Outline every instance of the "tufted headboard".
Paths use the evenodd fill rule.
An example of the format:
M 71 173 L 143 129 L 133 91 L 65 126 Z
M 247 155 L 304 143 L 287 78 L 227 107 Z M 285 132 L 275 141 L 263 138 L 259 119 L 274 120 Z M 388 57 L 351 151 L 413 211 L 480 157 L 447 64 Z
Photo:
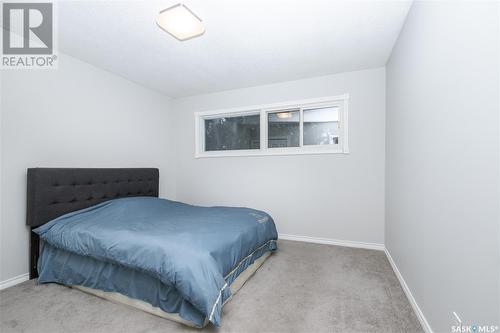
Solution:
M 143 196 L 158 196 L 159 190 L 159 170 L 154 168 L 29 168 L 27 175 L 27 224 L 33 229 L 67 213 L 89 207 L 104 201 L 122 197 Z M 30 258 L 30 278 L 37 277 L 37 263 L 39 252 L 39 240 L 37 235 L 31 231 Z

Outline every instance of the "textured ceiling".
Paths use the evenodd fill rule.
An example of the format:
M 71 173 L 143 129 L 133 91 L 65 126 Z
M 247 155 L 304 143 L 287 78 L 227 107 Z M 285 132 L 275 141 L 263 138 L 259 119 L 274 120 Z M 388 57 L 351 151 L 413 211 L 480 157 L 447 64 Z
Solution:
M 410 7 L 412 1 L 349 1 L 315 0 L 311 1 L 249 0 L 191 0 L 183 2 L 204 21 L 206 32 L 203 36 L 183 42 L 178 41 L 156 26 L 155 17 L 159 11 L 177 3 L 177 1 L 66 1 L 57 3 L 58 33 L 58 44 L 61 51 L 150 88 L 161 91 L 172 97 L 178 97 L 258 85 L 382 66 L 386 63 Z

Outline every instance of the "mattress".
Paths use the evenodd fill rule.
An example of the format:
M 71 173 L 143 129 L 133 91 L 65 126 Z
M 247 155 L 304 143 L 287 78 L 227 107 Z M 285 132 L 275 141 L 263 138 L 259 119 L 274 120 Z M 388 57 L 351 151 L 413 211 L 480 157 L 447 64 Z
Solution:
M 44 243 L 38 263 L 39 283 L 54 282 L 120 294 L 135 300 L 139 300 L 170 314 L 175 314 L 197 327 L 205 325 L 207 320 L 218 327 L 221 319 L 222 306 L 232 295 L 231 287 L 241 274 L 266 254 L 277 249 L 277 232 L 272 218 L 265 212 L 247 208 L 223 207 L 202 207 L 151 197 L 136 197 L 111 200 L 85 209 L 64 215 L 34 230 L 39 234 Z

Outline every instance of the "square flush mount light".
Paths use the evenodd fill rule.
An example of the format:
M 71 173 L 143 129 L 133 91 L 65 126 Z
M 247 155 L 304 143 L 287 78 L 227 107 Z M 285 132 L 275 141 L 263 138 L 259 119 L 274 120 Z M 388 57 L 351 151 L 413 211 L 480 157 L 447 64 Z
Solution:
M 179 4 L 173 6 L 163 10 L 158 15 L 156 21 L 159 27 L 180 41 L 184 41 L 201 35 L 206 31 L 200 18 L 198 17 L 184 5 L 179 3 Z

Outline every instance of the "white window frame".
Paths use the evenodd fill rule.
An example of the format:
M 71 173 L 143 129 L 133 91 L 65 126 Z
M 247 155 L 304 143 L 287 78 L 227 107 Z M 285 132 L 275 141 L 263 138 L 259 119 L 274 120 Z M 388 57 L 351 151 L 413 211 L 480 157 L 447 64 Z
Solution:
M 252 106 L 240 107 L 227 109 L 195 112 L 195 158 L 216 157 L 257 156 L 282 155 L 321 154 L 349 154 L 348 141 L 348 110 L 349 94 L 286 102 Z M 229 150 L 215 151 L 204 151 L 205 145 L 205 120 L 223 117 L 232 117 L 248 115 L 254 115 L 260 113 L 260 149 Z M 303 114 L 304 110 L 320 107 L 339 107 L 339 143 L 335 145 L 303 145 Z M 300 110 L 300 147 L 268 148 L 268 113 L 280 111 L 285 111 L 291 109 Z

